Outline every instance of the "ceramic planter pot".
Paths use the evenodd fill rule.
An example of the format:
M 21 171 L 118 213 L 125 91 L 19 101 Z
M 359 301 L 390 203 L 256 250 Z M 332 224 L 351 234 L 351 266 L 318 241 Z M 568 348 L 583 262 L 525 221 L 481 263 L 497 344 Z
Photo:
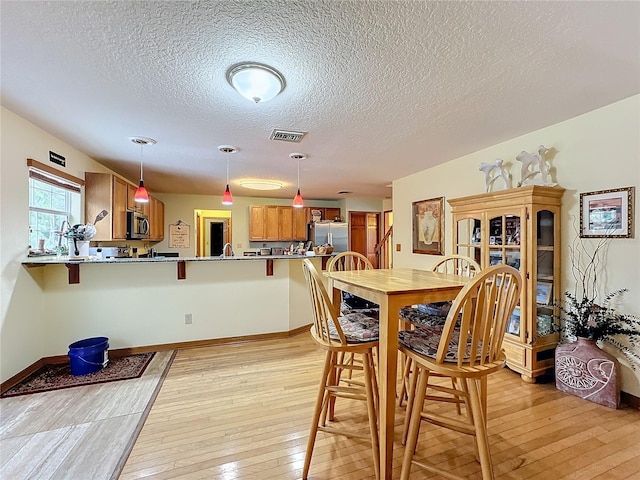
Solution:
M 557 345 L 555 353 L 555 367 L 556 387 L 562 391 L 614 409 L 620 408 L 620 397 L 621 375 L 619 362 L 615 357 L 599 348 L 594 340 L 579 337 L 576 342 Z

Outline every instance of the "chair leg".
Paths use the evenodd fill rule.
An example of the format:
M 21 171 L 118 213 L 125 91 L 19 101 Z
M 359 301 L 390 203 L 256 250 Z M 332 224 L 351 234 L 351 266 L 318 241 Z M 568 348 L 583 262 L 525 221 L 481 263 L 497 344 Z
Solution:
M 398 396 L 398 406 L 402 408 L 404 401 L 408 394 L 408 387 L 410 372 L 411 372 L 412 362 L 411 358 L 405 355 L 404 354 L 404 359 L 402 373 L 402 379 Z
M 413 402 L 413 408 L 411 414 L 411 420 L 408 435 L 406 442 L 400 478 L 402 480 L 408 480 L 412 461 L 416 446 L 420 428 L 423 402 L 418 400 Z M 418 375 L 418 380 L 415 392 L 414 397 L 418 399 L 424 399 L 428 381 L 429 372 L 425 369 L 421 368 L 416 364 L 414 370 L 414 375 Z
M 472 412 L 475 429 L 475 437 L 481 464 L 482 476 L 483 480 L 493 480 L 494 476 L 492 463 L 489 450 L 489 443 L 487 429 L 486 418 L 484 414 L 484 407 L 481 400 L 482 392 L 482 380 L 466 379 L 462 380 L 467 383 L 470 395 L 470 404 Z
M 333 368 L 332 373 L 330 379 L 331 385 L 338 385 L 340 381 L 342 370 L 341 368 Z M 329 400 L 328 417 L 330 421 L 334 421 L 335 403 L 337 399 L 335 396 L 330 396 Z M 345 360 L 346 354 L 343 352 L 337 352 L 333 354 L 334 356 L 334 365 L 342 365 Z M 326 422 L 327 411 L 323 418 L 323 426 Z M 351 361 L 353 361 L 353 354 L 351 354 Z M 349 378 L 351 378 L 349 374 Z
M 333 353 L 328 351 L 325 357 L 325 363 L 323 372 L 319 387 L 312 423 L 309 436 L 302 475 L 302 479 L 306 480 L 308 475 L 312 455 L 316 437 L 321 414 L 324 409 L 325 399 L 327 392 L 326 388 L 329 375 L 333 367 L 332 365 Z
M 376 480 L 379 480 L 380 474 L 380 456 L 377 421 L 377 411 L 375 399 L 376 392 L 374 388 L 375 380 L 375 370 L 372 370 L 373 362 L 372 353 L 370 352 L 363 355 L 363 364 L 365 381 L 365 385 L 370 431 L 371 444 L 374 461 L 374 467 Z
M 416 387 L 418 380 L 417 366 L 414 366 L 413 372 L 410 372 L 408 381 L 409 383 L 407 397 L 407 403 L 403 425 L 403 430 L 401 442 L 404 446 L 406 444 L 412 412 L 416 397 Z M 424 394 L 422 398 L 424 399 Z M 426 393 L 426 387 L 425 390 Z

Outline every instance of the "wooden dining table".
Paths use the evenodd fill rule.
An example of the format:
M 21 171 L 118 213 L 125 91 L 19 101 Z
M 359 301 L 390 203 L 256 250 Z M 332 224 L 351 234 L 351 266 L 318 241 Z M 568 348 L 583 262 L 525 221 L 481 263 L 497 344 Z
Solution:
M 340 305 L 342 291 L 347 292 L 378 304 L 380 308 L 379 314 L 380 324 L 378 375 L 380 399 L 379 426 L 380 448 L 380 478 L 386 480 L 392 479 L 392 469 L 396 396 L 398 350 L 399 311 L 402 307 L 415 304 L 452 300 L 471 278 L 467 277 L 409 268 L 340 271 L 324 272 L 330 281 L 334 305 Z

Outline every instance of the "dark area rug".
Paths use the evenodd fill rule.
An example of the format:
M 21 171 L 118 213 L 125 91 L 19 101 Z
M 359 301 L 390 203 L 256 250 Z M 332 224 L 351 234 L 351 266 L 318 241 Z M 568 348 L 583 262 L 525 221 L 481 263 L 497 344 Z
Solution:
M 85 375 L 75 376 L 71 374 L 69 363 L 52 365 L 45 365 L 16 385 L 1 394 L 1 398 L 23 395 L 79 386 L 137 378 L 142 375 L 154 356 L 155 352 L 136 354 L 115 358 L 110 358 L 107 366 L 99 371 Z

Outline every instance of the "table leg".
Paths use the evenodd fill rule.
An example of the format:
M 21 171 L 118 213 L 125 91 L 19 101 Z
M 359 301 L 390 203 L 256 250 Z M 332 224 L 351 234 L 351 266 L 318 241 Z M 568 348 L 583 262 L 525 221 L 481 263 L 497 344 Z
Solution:
M 399 306 L 395 300 L 385 297 L 380 306 L 379 374 L 380 402 L 380 423 L 379 427 L 380 437 L 380 479 L 390 480 L 392 476 L 393 444 L 394 438 L 396 383 L 398 348 L 398 320 Z

